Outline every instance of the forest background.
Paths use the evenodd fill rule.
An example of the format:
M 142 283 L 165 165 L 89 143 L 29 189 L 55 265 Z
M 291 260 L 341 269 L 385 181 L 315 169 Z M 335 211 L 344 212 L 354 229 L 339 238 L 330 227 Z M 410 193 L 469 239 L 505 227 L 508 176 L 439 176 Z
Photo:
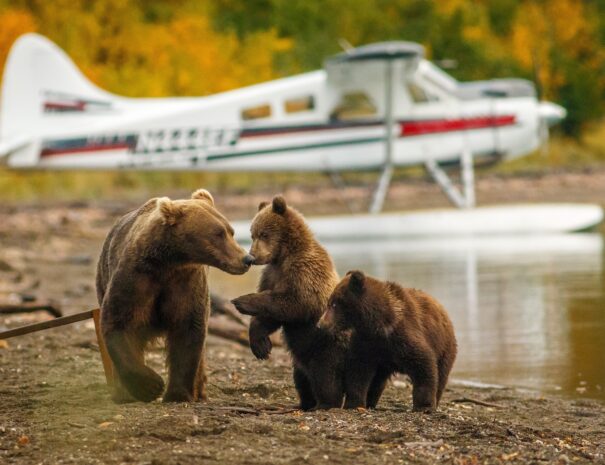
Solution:
M 555 131 L 548 148 L 517 161 L 490 168 L 505 173 L 594 168 L 605 164 L 605 0 L 204 0 L 52 0 L 0 0 L 0 75 L 12 43 L 21 34 L 33 31 L 43 34 L 63 48 L 92 82 L 114 93 L 134 97 L 152 97 L 206 95 L 319 68 L 327 56 L 340 52 L 342 39 L 355 46 L 383 40 L 408 40 L 424 44 L 429 59 L 448 66 L 447 72 L 460 80 L 520 77 L 535 81 L 541 98 L 562 104 L 569 115 Z M 178 186 L 184 189 L 203 186 L 213 189 L 246 189 L 263 182 L 283 188 L 292 183 L 322 183 L 327 179 L 317 175 L 275 175 L 183 173 L 152 173 L 14 172 L 0 168 L 0 197 L 6 200 L 85 199 L 104 197 L 142 196 Z M 368 175 L 349 174 L 349 181 L 365 182 Z M 415 170 L 400 170 L 399 176 L 415 176 Z

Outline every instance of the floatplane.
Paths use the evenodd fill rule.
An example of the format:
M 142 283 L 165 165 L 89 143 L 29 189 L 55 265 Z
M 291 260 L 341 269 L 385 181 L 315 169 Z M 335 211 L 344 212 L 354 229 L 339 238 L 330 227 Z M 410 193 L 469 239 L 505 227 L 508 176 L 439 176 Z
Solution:
M 106 169 L 234 171 L 312 171 L 336 174 L 346 170 L 382 170 L 367 213 L 310 219 L 311 226 L 321 239 L 339 239 L 359 237 L 569 232 L 590 228 L 603 220 L 603 210 L 597 205 L 564 204 L 476 207 L 474 191 L 474 165 L 481 163 L 496 163 L 526 155 L 547 141 L 548 129 L 566 116 L 565 109 L 551 102 L 538 101 L 533 83 L 516 78 L 461 83 L 425 58 L 423 46 L 408 42 L 386 42 L 351 48 L 326 60 L 323 69 L 209 96 L 190 98 L 125 98 L 107 92 L 90 83 L 61 48 L 38 34 L 25 34 L 12 47 L 4 71 L 0 112 L 0 156 L 4 156 L 9 167 L 17 169 Z M 381 213 L 394 167 L 422 165 L 457 209 L 415 212 Z M 460 169 L 460 188 L 450 179 L 451 165 Z M 236 230 L 241 238 L 248 237 L 246 224 L 238 224 Z

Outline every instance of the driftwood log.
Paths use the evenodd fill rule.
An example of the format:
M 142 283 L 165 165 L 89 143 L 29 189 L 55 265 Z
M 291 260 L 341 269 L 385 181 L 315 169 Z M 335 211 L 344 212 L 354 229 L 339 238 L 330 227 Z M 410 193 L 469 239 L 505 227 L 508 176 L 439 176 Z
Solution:
M 44 304 L 33 302 L 35 303 L 9 304 L 0 304 L 0 314 L 9 314 L 26 313 L 30 313 L 38 311 L 45 311 L 47 312 L 56 318 L 62 317 L 63 313 L 57 303 L 49 302 Z
M 246 347 L 249 347 L 248 330 L 248 322 L 249 318 L 241 315 L 229 300 L 215 294 L 211 294 L 211 315 L 208 328 L 209 334 L 225 339 L 236 342 Z M 273 346 L 283 346 L 280 336 L 276 332 L 271 338 Z

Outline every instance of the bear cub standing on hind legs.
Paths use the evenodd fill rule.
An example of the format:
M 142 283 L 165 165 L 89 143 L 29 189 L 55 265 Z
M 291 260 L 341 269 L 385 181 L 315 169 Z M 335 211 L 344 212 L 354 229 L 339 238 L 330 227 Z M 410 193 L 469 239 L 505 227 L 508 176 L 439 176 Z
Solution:
M 101 329 L 116 372 L 113 398 L 117 403 L 137 400 L 149 402 L 161 395 L 164 389 L 164 382 L 158 374 L 145 364 L 144 354 L 147 343 L 160 336 L 165 336 L 168 355 L 169 379 L 163 401 L 191 401 L 205 398 L 205 340 L 210 307 L 207 277 L 207 265 L 213 266 L 232 274 L 242 274 L 248 270 L 253 260 L 233 239 L 233 229 L 224 217 L 214 207 L 214 200 L 208 191 L 201 189 L 192 194 L 191 199 L 170 201 L 167 197 L 151 199 L 139 208 L 125 215 L 113 226 L 104 243 L 98 266 L 96 283 L 98 300 L 101 310 Z
M 255 258 L 255 265 L 265 265 L 258 287 L 258 292 L 238 297 L 232 301 L 240 313 L 252 315 L 249 332 L 251 350 L 257 358 L 266 359 L 271 351 L 270 335 L 282 326 L 286 344 L 292 355 L 294 383 L 300 398 L 300 407 L 304 410 L 316 408 L 341 408 L 344 394 L 342 371 L 349 333 L 320 329 L 317 324 L 327 306 L 328 299 L 339 279 L 330 256 L 313 236 L 300 213 L 287 205 L 284 197 L 278 196 L 269 203 L 261 203 L 251 226 L 252 244 L 250 252 Z
M 382 281 L 366 276 L 362 271 L 350 271 L 336 287 L 330 299 L 328 308 L 320 324 L 332 328 L 354 328 L 345 370 L 345 383 L 347 394 L 346 407 L 374 407 L 378 401 L 388 379 L 396 371 L 410 376 L 413 387 L 413 411 L 434 411 L 439 403 L 457 353 L 457 345 L 452 324 L 445 310 L 434 298 L 419 290 L 402 287 L 395 283 Z

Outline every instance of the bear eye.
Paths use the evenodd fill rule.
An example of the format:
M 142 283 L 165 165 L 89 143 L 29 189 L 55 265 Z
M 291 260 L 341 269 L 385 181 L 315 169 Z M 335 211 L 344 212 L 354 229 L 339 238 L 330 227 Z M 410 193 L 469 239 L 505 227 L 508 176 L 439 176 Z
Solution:
M 222 238 L 224 235 L 224 230 L 221 229 L 219 230 L 215 233 L 215 235 L 217 238 Z
M 259 238 L 263 240 L 267 239 L 268 235 L 266 232 L 260 232 L 259 234 Z
M 332 308 L 330 309 L 336 310 L 337 304 L 336 306 L 336 302 L 332 302 L 330 306 Z

